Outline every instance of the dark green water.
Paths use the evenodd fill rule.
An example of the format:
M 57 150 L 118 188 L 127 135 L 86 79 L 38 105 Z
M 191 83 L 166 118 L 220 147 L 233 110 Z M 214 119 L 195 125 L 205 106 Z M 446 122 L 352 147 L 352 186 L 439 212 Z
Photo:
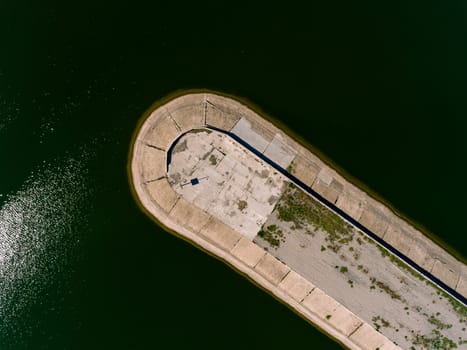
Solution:
M 465 4 L 452 1 L 442 6 L 424 2 L 408 4 L 318 3 L 306 7 L 261 5 L 248 6 L 200 3 L 170 5 L 158 2 L 82 2 L 72 5 L 65 2 L 2 1 L 0 9 L 0 349 L 218 349 L 289 348 L 336 349 L 340 348 L 275 300 L 219 262 L 158 228 L 138 210 L 129 191 L 125 170 L 129 143 L 138 118 L 152 102 L 179 88 L 208 88 L 245 96 L 284 123 L 345 169 L 466 256 L 467 242 L 464 220 L 466 209 L 465 164 L 467 159 L 466 94 L 467 61 Z

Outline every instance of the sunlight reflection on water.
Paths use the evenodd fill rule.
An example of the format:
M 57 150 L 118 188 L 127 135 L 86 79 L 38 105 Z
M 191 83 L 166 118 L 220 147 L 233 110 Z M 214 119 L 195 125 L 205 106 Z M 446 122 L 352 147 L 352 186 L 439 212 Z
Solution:
M 80 239 L 80 232 L 87 224 L 86 216 L 89 211 L 89 200 L 92 190 L 89 185 L 88 175 L 84 160 L 71 158 L 54 165 L 46 165 L 31 174 L 20 190 L 8 197 L 0 211 L 0 336 L 9 335 L 21 340 L 33 330 L 21 324 L 21 317 L 30 312 L 31 305 L 41 300 L 40 295 L 48 289 L 62 287 L 56 285 L 58 280 L 66 281 L 82 251 Z

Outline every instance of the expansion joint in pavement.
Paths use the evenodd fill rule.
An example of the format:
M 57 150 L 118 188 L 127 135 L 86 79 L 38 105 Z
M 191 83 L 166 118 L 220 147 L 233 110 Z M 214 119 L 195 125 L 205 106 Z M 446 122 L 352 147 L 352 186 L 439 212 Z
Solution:
M 352 332 L 351 331 L 347 337 L 349 338 L 360 328 L 361 328 L 364 323 L 363 321 L 361 322 L 360 323 Z
M 156 149 L 160 151 L 165 152 L 166 150 L 160 147 L 153 145 L 149 143 L 145 143 L 146 146 L 151 148 Z
M 167 177 L 163 176 L 162 176 L 154 179 L 148 180 L 143 182 L 143 184 L 146 184 L 161 180 Z
M 173 117 L 168 109 L 166 107 L 166 111 L 169 117 L 173 122 L 176 128 L 180 133 L 182 130 L 181 128 Z
M 314 285 L 311 290 L 299 301 L 300 304 L 313 292 L 316 288 Z

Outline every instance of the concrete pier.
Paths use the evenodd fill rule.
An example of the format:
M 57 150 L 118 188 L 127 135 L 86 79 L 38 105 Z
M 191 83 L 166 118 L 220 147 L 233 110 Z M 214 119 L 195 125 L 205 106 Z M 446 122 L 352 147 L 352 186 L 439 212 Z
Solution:
M 138 201 L 146 212 L 165 227 L 226 262 L 272 294 L 349 349 L 400 349 L 394 343 L 359 315 L 355 314 L 301 274 L 282 262 L 273 254 L 252 241 L 270 216 L 288 181 L 279 173 L 221 133 L 207 129 L 206 125 L 234 134 L 300 180 L 329 201 L 376 234 L 461 295 L 467 295 L 467 267 L 412 226 L 344 178 L 307 149 L 239 101 L 212 93 L 193 93 L 180 96 L 154 109 L 139 126 L 130 155 L 130 178 Z M 172 159 L 166 158 L 170 148 Z

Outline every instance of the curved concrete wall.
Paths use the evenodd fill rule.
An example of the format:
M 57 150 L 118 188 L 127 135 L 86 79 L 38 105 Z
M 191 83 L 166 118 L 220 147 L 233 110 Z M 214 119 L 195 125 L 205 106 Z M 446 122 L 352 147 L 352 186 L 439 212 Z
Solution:
M 207 125 L 235 133 L 283 167 L 290 165 L 292 174 L 311 187 L 325 198 L 360 222 L 449 286 L 467 296 L 467 268 L 414 228 L 398 217 L 387 208 L 347 181 L 308 150 L 296 142 L 271 123 L 237 101 L 210 93 L 199 93 L 185 95 L 174 99 L 153 111 L 141 126 L 136 137 L 131 158 L 131 173 L 134 189 L 142 206 L 155 218 L 165 226 L 225 261 L 236 269 L 243 273 L 350 349 L 399 349 L 396 345 L 348 310 L 267 252 L 220 221 L 188 202 L 173 190 L 166 177 L 166 150 L 181 133 Z

